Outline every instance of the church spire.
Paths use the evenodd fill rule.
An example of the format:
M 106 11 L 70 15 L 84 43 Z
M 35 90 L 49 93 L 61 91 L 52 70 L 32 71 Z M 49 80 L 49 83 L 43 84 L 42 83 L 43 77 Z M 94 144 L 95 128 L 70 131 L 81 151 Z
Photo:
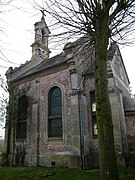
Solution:
M 34 59 L 38 57 L 40 57 L 44 59 L 48 59 L 49 58 L 49 54 L 50 52 L 48 48 L 48 39 L 50 32 L 48 26 L 46 24 L 44 16 L 45 16 L 44 11 L 45 10 L 41 10 L 42 14 L 41 20 L 38 22 L 36 22 L 34 26 L 35 26 L 35 38 L 34 43 L 30 46 L 32 46 L 32 59 Z

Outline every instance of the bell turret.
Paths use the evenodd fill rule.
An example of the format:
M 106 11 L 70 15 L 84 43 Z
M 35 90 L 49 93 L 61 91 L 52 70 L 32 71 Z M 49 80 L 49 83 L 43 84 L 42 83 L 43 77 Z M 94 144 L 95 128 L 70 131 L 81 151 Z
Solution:
M 48 60 L 50 51 L 48 48 L 48 39 L 50 32 L 48 27 L 45 21 L 44 14 L 42 11 L 42 16 L 41 21 L 35 23 L 35 38 L 34 43 L 30 46 L 32 46 L 32 60 L 36 58 L 36 57 L 40 57 L 46 60 L 47 58 Z

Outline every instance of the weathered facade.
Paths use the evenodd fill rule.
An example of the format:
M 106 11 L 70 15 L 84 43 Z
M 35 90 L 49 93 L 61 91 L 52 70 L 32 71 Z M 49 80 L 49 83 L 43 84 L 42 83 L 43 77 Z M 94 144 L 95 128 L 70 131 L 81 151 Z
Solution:
M 7 117 L 6 132 L 6 151 L 8 163 L 15 165 L 42 166 L 58 166 L 76 168 L 85 168 L 98 166 L 98 133 L 96 119 L 95 87 L 94 82 L 94 73 L 93 62 L 94 58 L 93 47 L 89 45 L 87 36 L 85 36 L 72 43 L 68 43 L 63 47 L 63 52 L 56 56 L 49 58 L 48 39 L 50 32 L 45 22 L 44 17 L 42 17 L 40 21 L 35 24 L 35 40 L 32 46 L 32 59 L 14 70 L 10 67 L 6 74 L 9 87 L 10 98 Z M 114 42 L 108 52 L 108 88 L 112 110 L 114 130 L 115 148 L 118 156 L 122 156 L 130 151 L 135 152 L 135 131 L 133 127 L 135 124 L 135 103 L 132 101 L 132 110 L 128 108 L 128 102 L 131 106 L 131 101 L 129 85 L 129 81 L 123 61 L 118 47 Z

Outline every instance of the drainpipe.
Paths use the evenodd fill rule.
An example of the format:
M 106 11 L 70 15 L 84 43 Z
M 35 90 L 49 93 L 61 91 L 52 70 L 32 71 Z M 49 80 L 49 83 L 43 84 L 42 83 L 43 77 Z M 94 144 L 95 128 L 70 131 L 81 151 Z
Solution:
M 82 84 L 84 81 L 84 76 L 80 84 L 80 86 L 75 90 L 77 90 L 78 100 L 78 104 L 79 118 L 79 124 L 80 138 L 80 151 L 81 165 L 81 170 L 85 169 L 84 153 L 84 144 L 83 129 L 83 122 L 82 118 L 81 105 L 81 90 Z

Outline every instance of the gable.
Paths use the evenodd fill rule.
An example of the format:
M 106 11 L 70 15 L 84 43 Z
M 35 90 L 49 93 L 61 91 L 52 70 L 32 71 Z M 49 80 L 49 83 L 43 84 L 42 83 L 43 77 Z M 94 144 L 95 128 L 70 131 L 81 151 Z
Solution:
M 109 50 L 108 57 L 109 60 L 112 60 L 112 65 L 115 70 L 116 75 L 120 77 L 118 78 L 122 78 L 121 79 L 129 84 L 130 83 L 128 75 L 125 67 L 121 53 L 117 44 L 115 42 L 113 43 L 112 44 Z
M 113 76 L 114 77 L 117 88 L 121 90 L 124 94 L 129 96 L 130 92 L 129 85 L 130 83 L 126 70 L 121 54 L 118 46 L 116 43 L 112 43 L 112 44 L 109 50 L 108 59 L 109 64 L 110 64 Z

